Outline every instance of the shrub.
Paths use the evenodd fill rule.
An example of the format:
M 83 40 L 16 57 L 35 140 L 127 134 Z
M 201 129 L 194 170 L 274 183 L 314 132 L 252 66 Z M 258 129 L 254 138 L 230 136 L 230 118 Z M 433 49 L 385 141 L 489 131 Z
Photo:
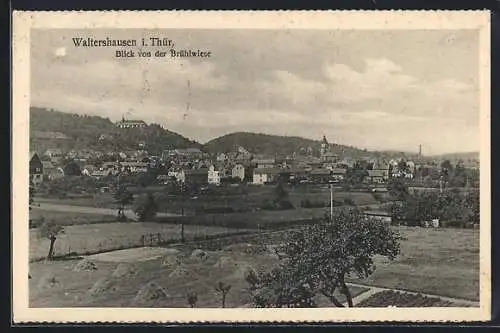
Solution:
M 440 221 L 441 226 L 447 228 L 465 228 L 467 227 L 467 223 L 464 221 L 456 220 L 452 220 L 454 221 Z
M 345 198 L 343 201 L 344 205 L 350 206 L 354 206 L 356 205 L 353 199 L 351 198 Z
M 154 196 L 151 194 L 149 194 L 144 197 L 140 197 L 142 198 L 138 201 L 136 208 L 135 207 L 134 211 L 138 217 L 141 222 L 154 219 L 158 211 L 158 205 L 155 200 Z
M 285 199 L 279 199 L 277 200 L 269 201 L 265 201 L 261 207 L 261 209 L 266 210 L 284 210 L 293 209 L 295 208 L 291 202 Z

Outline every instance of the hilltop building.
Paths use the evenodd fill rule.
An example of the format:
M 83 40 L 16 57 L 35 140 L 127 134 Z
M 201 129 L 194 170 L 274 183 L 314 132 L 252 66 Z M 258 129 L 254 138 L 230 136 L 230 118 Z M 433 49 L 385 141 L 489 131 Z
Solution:
M 140 120 L 125 120 L 125 118 L 123 116 L 121 121 L 116 123 L 116 126 L 119 128 L 125 129 L 130 128 L 143 128 L 147 126 L 147 125 L 144 121 Z

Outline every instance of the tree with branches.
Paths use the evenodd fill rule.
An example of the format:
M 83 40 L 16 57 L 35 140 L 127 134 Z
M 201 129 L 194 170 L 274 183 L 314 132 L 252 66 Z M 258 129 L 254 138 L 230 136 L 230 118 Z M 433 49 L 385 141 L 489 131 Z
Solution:
M 313 298 L 318 293 L 323 295 L 330 300 L 332 304 L 338 307 L 344 307 L 343 303 L 336 297 L 336 290 L 345 295 L 348 307 L 353 307 L 353 298 L 347 283 L 347 279 L 352 276 L 366 278 L 372 274 L 375 268 L 373 260 L 374 256 L 378 255 L 386 257 L 390 260 L 395 259 L 400 250 L 400 237 L 398 233 L 392 230 L 388 224 L 365 216 L 361 210 L 353 208 L 345 208 L 335 212 L 331 222 L 327 217 L 315 224 L 307 226 L 299 230 L 290 231 L 285 238 L 284 243 L 276 248 L 276 253 L 280 260 L 279 266 L 270 272 L 261 273 L 253 296 L 255 304 L 260 307 L 310 307 L 315 306 Z
M 138 218 L 141 222 L 153 220 L 158 212 L 158 205 L 152 193 L 148 193 L 145 197 L 141 197 L 134 211 Z
M 47 256 L 47 260 L 51 260 L 53 259 L 54 251 L 54 246 L 57 239 L 61 234 L 64 234 L 64 227 L 61 225 L 57 224 L 52 221 L 47 221 L 43 223 L 42 223 L 39 229 L 39 235 L 40 237 L 49 239 L 50 241 L 49 251 Z
M 198 300 L 198 296 L 196 292 L 190 292 L 186 295 L 187 301 L 188 303 L 191 308 L 195 308 Z
M 226 299 L 227 295 L 231 289 L 232 286 L 221 281 L 220 281 L 216 284 L 215 289 L 215 291 L 221 295 L 221 307 L 224 308 L 225 308 L 226 303 Z
M 133 194 L 127 189 L 123 186 L 122 186 L 117 189 L 117 190 L 114 195 L 114 199 L 116 204 L 118 205 L 118 209 L 117 216 L 119 220 L 124 220 L 126 219 L 124 211 L 126 207 L 127 206 L 132 204 L 134 200 Z
M 35 193 L 36 192 L 35 187 L 33 181 L 30 180 L 29 187 L 29 210 L 31 210 L 34 203 L 34 199 Z

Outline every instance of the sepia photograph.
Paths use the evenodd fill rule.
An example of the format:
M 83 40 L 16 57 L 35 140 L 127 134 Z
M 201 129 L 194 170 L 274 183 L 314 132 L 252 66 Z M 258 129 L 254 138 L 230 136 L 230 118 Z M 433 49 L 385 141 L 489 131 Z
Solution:
M 22 148 L 14 151 L 30 164 L 17 169 L 26 186 L 25 220 L 15 220 L 16 228 L 26 228 L 26 243 L 17 245 L 27 250 L 26 281 L 27 308 L 112 309 L 187 308 L 196 319 L 195 310 L 221 309 L 325 309 L 332 312 L 367 308 L 394 311 L 407 308 L 488 309 L 483 291 L 490 285 L 481 278 L 490 270 L 481 263 L 482 245 L 488 246 L 489 214 L 489 193 L 484 194 L 484 164 L 489 143 L 483 120 L 489 117 L 489 100 L 484 105 L 485 71 L 479 22 L 477 28 L 372 28 L 358 29 L 269 26 L 257 29 L 245 27 L 126 27 L 30 26 L 24 61 L 29 95 L 19 112 L 27 114 Z

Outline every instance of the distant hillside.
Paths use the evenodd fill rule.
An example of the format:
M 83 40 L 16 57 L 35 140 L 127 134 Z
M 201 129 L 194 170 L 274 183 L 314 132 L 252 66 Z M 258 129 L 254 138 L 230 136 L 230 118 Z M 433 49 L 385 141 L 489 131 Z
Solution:
M 450 160 L 451 162 L 460 160 L 464 161 L 475 160 L 479 160 L 479 152 L 466 152 L 462 153 L 450 153 L 432 156 L 433 158 L 445 160 Z
M 138 143 L 142 141 L 147 142 L 149 152 L 158 153 L 165 149 L 194 147 L 201 148 L 201 144 L 190 140 L 176 133 L 163 129 L 159 124 L 151 124 L 141 129 L 118 129 L 110 119 L 97 116 L 80 115 L 67 113 L 35 107 L 30 107 L 30 149 L 41 152 L 48 148 L 79 149 L 89 149 L 104 150 L 117 149 L 124 150 L 137 148 Z
M 314 153 L 318 154 L 321 142 L 319 141 L 307 139 L 299 137 L 270 135 L 266 134 L 242 132 L 236 132 L 219 137 L 208 142 L 204 146 L 206 151 L 214 153 L 231 151 L 235 145 L 239 145 L 247 149 L 252 153 L 273 156 L 286 156 L 294 153 L 306 152 L 309 147 L 312 148 Z M 375 156 L 377 153 L 359 149 L 344 145 L 330 144 L 332 153 L 343 154 L 347 156 L 355 158 L 360 157 L 368 157 Z

